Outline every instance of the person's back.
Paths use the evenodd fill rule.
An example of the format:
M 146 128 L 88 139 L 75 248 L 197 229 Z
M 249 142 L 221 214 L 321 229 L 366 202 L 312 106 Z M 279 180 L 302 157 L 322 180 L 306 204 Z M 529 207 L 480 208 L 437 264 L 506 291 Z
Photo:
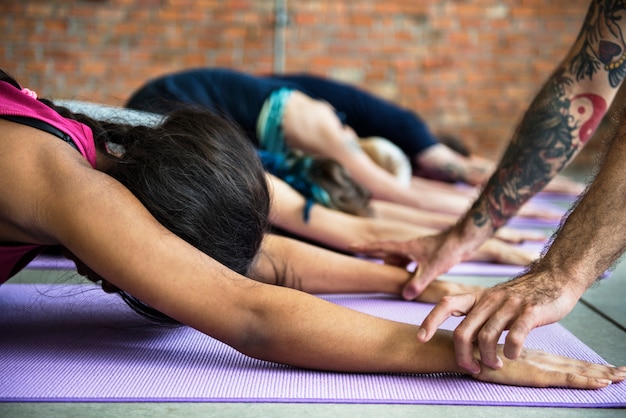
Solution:
M 418 154 L 427 148 L 437 143 L 435 136 L 431 133 L 425 122 L 414 112 L 372 94 L 354 85 L 307 73 L 281 74 L 270 75 L 271 79 L 295 86 L 300 90 L 315 99 L 326 101 L 337 110 L 338 115 L 346 125 L 350 126 L 361 138 L 376 136 L 385 138 L 400 147 L 411 160 Z
M 202 106 L 239 125 L 251 140 L 258 144 L 255 133 L 258 116 L 265 101 L 272 91 L 280 87 L 277 83 L 258 77 L 226 68 L 197 68 L 164 75 L 148 81 L 129 98 L 125 106 L 132 109 L 164 114 L 174 110 L 182 104 Z

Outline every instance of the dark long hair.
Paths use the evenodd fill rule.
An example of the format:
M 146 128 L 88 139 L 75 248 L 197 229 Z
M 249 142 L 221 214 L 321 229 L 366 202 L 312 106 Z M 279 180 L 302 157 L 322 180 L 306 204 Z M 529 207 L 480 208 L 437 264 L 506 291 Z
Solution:
M 253 146 L 235 125 L 204 109 L 192 108 L 179 109 L 167 116 L 161 124 L 155 127 L 135 126 L 94 120 L 86 115 L 74 113 L 45 99 L 38 99 L 65 117 L 79 121 L 92 129 L 97 148 L 104 152 L 110 143 L 123 147 L 124 152 L 117 156 L 109 156 L 111 163 L 106 172 L 128 188 L 163 226 L 184 240 L 234 271 L 246 276 L 254 261 L 269 223 L 270 197 L 263 168 Z M 153 319 L 167 321 L 172 320 L 119 289 L 124 300 L 138 312 Z M 19 88 L 14 80 L 2 71 L 0 80 L 9 82 Z

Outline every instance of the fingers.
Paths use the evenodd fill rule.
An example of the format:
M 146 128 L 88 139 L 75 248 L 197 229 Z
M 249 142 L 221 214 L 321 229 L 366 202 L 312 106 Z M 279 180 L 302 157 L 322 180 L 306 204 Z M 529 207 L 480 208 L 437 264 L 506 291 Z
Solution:
M 477 339 L 480 358 L 480 362 L 493 369 L 498 369 L 502 367 L 502 361 L 498 355 L 496 349 L 499 338 L 510 322 L 511 315 L 502 309 L 506 305 L 496 292 L 491 289 L 483 293 L 480 297 L 467 312 L 466 318 L 458 325 L 453 334 L 454 336 L 457 364 L 473 373 L 477 373 L 480 369 L 480 364 L 475 357 L 474 344 Z
M 526 321 L 524 317 L 519 317 L 512 325 L 506 338 L 503 353 L 509 359 L 514 359 L 518 358 L 523 348 L 524 343 L 530 332 L 534 327 L 532 323 Z
M 535 350 L 523 350 L 518 360 L 505 360 L 503 369 L 497 370 L 487 367 L 483 367 L 480 373 L 472 376 L 480 380 L 512 385 L 538 387 L 564 387 L 580 389 L 598 389 L 614 383 L 618 383 L 626 380 L 626 368 L 607 365 L 595 364 L 580 360 Z
M 474 374 L 480 373 L 481 363 L 493 369 L 500 369 L 503 364 L 501 356 L 497 349 L 501 334 L 513 323 L 512 330 L 507 337 L 506 357 L 512 359 L 518 357 L 528 334 L 535 324 L 528 319 L 530 314 L 525 315 L 518 312 L 519 304 L 518 300 L 505 297 L 502 292 L 492 288 L 485 291 L 455 296 L 445 296 L 425 319 L 422 324 L 417 337 L 419 341 L 424 342 L 429 341 L 442 323 L 451 316 L 467 315 L 465 319 L 457 326 L 453 333 L 456 359 L 458 365 Z M 476 341 L 478 348 L 478 354 L 476 350 Z
M 566 387 L 580 389 L 597 389 L 605 387 L 613 383 L 618 383 L 626 380 L 626 373 L 623 369 L 609 365 L 602 365 L 562 356 L 557 356 L 552 354 L 529 350 L 528 355 L 531 361 L 544 370 L 541 378 L 543 387 Z M 532 367 L 528 369 L 531 377 L 534 373 Z
M 449 260 L 444 259 L 442 264 L 442 260 L 435 258 L 429 258 L 422 255 L 423 258 L 417 258 L 418 263 L 416 272 L 412 279 L 408 281 L 403 290 L 402 295 L 405 300 L 412 300 L 422 293 L 426 287 L 436 279 L 441 274 L 445 273 L 449 268 Z
M 418 340 L 421 342 L 426 342 L 430 340 L 444 321 L 448 319 L 451 316 L 462 316 L 471 309 L 476 299 L 475 294 L 463 294 L 463 295 L 443 297 L 439 303 L 435 307 L 427 316 L 422 323 L 419 331 L 418 332 Z
M 547 240 L 547 236 L 545 233 L 538 231 L 524 230 L 520 230 L 508 227 L 502 227 L 495 233 L 495 237 L 503 241 L 514 244 L 519 244 L 527 241 L 540 242 Z
M 538 207 L 534 205 L 530 204 L 526 204 L 518 211 L 518 215 L 524 217 L 529 218 L 533 218 L 547 220 L 559 220 L 563 215 L 563 213 L 555 209 Z
M 481 260 L 483 258 L 488 261 L 498 263 L 525 266 L 539 257 L 539 251 L 534 252 L 521 248 L 516 247 L 497 239 L 490 239 L 481 246 L 472 259 L 477 260 Z
M 417 274 L 406 284 L 402 292 L 402 297 L 406 300 L 413 300 L 425 290 L 429 285 L 432 282 L 437 278 L 437 274 L 426 274 L 422 273 L 419 265 L 418 267 Z
M 478 334 L 478 346 L 480 354 L 481 362 L 492 369 L 500 369 L 503 365 L 502 359 L 498 355 L 496 348 L 498 344 L 500 336 L 506 328 L 508 323 L 505 317 L 498 316 L 498 310 L 481 328 Z
M 476 351 L 474 345 L 479 331 L 490 314 L 484 310 L 479 310 L 473 313 L 475 311 L 468 311 L 473 314 L 466 317 L 456 328 L 453 333 L 454 339 L 454 348 L 457 364 L 473 374 L 480 373 L 481 369 L 480 362 L 494 369 L 499 369 L 502 365 L 498 360 L 495 350 L 495 343 L 492 347 L 488 344 L 479 345 L 480 350 L 480 354 L 477 359 Z M 482 338 L 486 338 L 484 334 Z M 478 358 L 482 359 L 479 362 Z
M 349 246 L 349 250 L 358 253 L 371 257 L 383 260 L 385 264 L 405 267 L 409 266 L 413 259 L 412 257 L 408 255 L 407 248 L 408 242 L 384 241 L 379 241 L 377 242 L 353 244 Z
M 561 387 L 590 390 L 603 388 L 613 383 L 618 383 L 626 380 L 626 372 L 614 366 L 593 364 L 578 360 L 540 352 L 534 352 L 515 362 L 507 362 L 502 370 L 494 370 L 485 366 L 480 373 L 472 376 L 480 380 L 509 385 L 537 387 Z

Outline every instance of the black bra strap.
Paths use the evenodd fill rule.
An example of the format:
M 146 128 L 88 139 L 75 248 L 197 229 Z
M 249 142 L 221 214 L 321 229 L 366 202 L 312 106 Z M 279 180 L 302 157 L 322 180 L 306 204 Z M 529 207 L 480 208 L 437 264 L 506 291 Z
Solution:
M 69 135 L 66 134 L 55 127 L 47 123 L 40 120 L 34 118 L 28 117 L 9 115 L 0 115 L 0 117 L 7 120 L 25 125 L 38 129 L 51 134 L 68 143 L 75 149 L 79 151 L 78 147 L 76 145 Z

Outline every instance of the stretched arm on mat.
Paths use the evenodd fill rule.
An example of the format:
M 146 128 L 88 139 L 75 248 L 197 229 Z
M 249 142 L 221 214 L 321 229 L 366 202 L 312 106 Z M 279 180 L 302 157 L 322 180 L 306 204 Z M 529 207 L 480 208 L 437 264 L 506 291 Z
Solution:
M 307 209 L 305 199 L 287 184 L 274 176 L 268 175 L 272 197 L 271 220 L 272 224 L 289 232 L 341 251 L 350 251 L 352 242 L 369 241 L 387 239 L 406 239 L 418 235 L 427 235 L 436 231 L 433 229 L 403 222 L 351 215 L 316 204 Z M 496 239 L 491 239 L 484 243 L 470 259 L 474 261 L 485 261 L 505 264 L 524 265 L 535 259 L 539 255 L 516 247 Z M 304 210 L 310 210 L 306 222 L 303 215 Z
M 385 293 L 399 295 L 409 276 L 409 272 L 404 268 L 381 264 L 338 253 L 285 237 L 269 234 L 265 239 L 257 261 L 249 275 L 256 280 L 292 288 L 315 294 L 334 293 Z M 482 287 L 440 280 L 435 280 L 415 301 L 435 304 L 444 296 L 461 294 L 481 290 Z
M 439 230 L 447 229 L 451 227 L 458 221 L 458 217 L 447 214 L 413 208 L 389 202 L 374 199 L 370 201 L 370 206 L 372 210 L 371 216 L 378 219 L 398 221 Z M 546 234 L 538 230 L 521 229 L 508 227 L 501 227 L 494 235 L 494 237 L 510 243 L 521 243 L 527 241 L 534 241 L 538 242 L 547 240 Z

